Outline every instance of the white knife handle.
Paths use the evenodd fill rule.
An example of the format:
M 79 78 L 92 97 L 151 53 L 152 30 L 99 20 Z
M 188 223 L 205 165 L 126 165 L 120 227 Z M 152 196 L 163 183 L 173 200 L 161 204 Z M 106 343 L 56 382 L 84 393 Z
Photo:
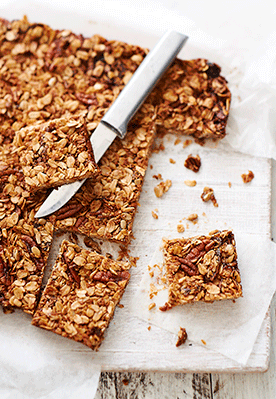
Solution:
M 130 80 L 119 95 L 102 119 L 102 122 L 107 125 L 121 138 L 125 137 L 128 123 L 158 81 L 174 60 L 188 38 L 187 36 L 175 31 L 168 31 L 161 39 L 154 48 L 145 58 Z

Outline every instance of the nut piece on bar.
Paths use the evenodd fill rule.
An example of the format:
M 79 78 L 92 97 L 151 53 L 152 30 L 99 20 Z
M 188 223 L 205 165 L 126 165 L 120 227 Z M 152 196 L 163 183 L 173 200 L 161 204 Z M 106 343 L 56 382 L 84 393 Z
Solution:
M 197 301 L 212 302 L 216 300 L 229 299 L 234 299 L 242 296 L 242 290 L 240 274 L 237 261 L 237 255 L 234 235 L 231 231 L 226 230 L 212 232 L 205 236 L 164 240 L 163 250 L 165 259 L 166 275 L 169 286 L 169 296 L 168 301 L 160 310 L 167 310 L 175 306 Z
M 84 121 L 61 118 L 40 124 L 31 125 L 20 130 L 16 135 L 15 141 L 20 149 L 19 154 L 19 159 L 25 178 L 26 183 L 30 188 L 33 191 L 55 187 L 93 176 L 98 170 L 94 158 L 91 144 Z
M 110 259 L 93 251 L 83 249 L 77 245 L 64 240 L 61 246 L 59 254 L 51 275 L 43 292 L 37 309 L 32 320 L 32 324 L 46 329 L 89 346 L 92 350 L 97 350 L 104 339 L 104 333 L 124 292 L 130 277 L 129 269 L 130 263 Z

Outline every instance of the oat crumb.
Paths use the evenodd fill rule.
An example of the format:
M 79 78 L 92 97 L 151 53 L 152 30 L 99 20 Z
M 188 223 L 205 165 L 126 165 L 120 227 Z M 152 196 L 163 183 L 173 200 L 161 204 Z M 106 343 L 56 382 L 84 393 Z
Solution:
M 192 187 L 196 186 L 197 182 L 194 180 L 185 180 L 184 183 L 186 186 Z
M 228 183 L 229 188 L 233 187 L 232 186 L 232 184 L 233 183 L 229 182 Z
M 169 159 L 170 163 L 175 164 L 177 162 L 171 158 Z
M 198 219 L 198 215 L 195 213 L 191 214 L 187 217 L 187 220 L 192 221 L 196 221 Z
M 203 193 L 201 194 L 201 198 L 203 202 L 209 202 L 207 201 L 211 200 L 214 206 L 217 207 L 218 207 L 218 204 L 214 194 L 214 190 L 213 189 L 208 187 L 204 187 Z
M 164 182 L 160 182 L 154 189 L 155 195 L 159 198 L 163 196 L 163 194 L 167 192 L 171 186 L 172 184 L 171 179 L 170 181 L 169 179 Z
M 183 144 L 183 148 L 185 148 L 189 146 L 192 142 L 192 140 L 188 139 L 186 140 L 185 140 Z
M 178 223 L 177 228 L 178 233 L 182 233 L 186 230 L 185 229 L 183 224 L 179 224 Z
M 151 212 L 154 219 L 158 219 L 158 214 L 155 212 L 153 211 Z
M 153 302 L 149 305 L 148 310 L 152 310 L 155 306 L 156 308 L 156 304 Z

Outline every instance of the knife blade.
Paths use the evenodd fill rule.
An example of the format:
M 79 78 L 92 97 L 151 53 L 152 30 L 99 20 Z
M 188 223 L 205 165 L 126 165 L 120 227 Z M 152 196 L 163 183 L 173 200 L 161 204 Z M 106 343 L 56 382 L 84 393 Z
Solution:
M 147 55 L 130 80 L 121 92 L 104 116 L 96 129 L 92 134 L 90 138 L 96 163 L 98 162 L 117 136 L 122 139 L 126 136 L 128 123 L 161 77 L 171 64 L 187 40 L 188 36 L 172 30 L 167 32 Z M 76 193 L 86 180 L 86 179 L 61 186 L 50 193 L 37 212 L 35 216 L 37 218 L 48 216 L 59 209 L 69 201 L 72 196 Z

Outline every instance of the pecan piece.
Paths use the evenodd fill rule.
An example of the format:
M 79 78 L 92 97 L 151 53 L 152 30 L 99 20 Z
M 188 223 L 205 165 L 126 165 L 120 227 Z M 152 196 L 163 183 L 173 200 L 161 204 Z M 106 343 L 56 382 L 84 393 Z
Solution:
M 244 183 L 249 183 L 254 177 L 254 173 L 252 171 L 248 171 L 247 175 L 246 173 L 241 175 L 242 178 Z
M 199 170 L 201 165 L 201 159 L 199 155 L 196 155 L 194 156 L 190 154 L 185 161 L 184 164 L 185 167 L 195 172 L 196 174 Z
M 176 343 L 176 347 L 178 347 L 185 343 L 188 337 L 187 333 L 185 328 L 180 327 L 180 329 L 178 333 L 178 339 Z

